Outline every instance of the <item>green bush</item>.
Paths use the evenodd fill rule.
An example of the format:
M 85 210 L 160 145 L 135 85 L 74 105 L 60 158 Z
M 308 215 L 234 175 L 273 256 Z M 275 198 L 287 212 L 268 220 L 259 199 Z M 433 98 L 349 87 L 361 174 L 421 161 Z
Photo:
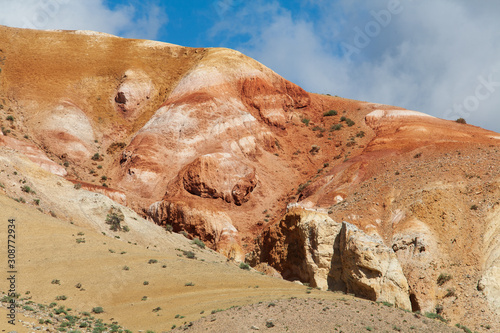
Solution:
M 250 267 L 247 263 L 241 262 L 239 266 L 240 269 L 249 270 L 250 270 Z
M 301 122 L 302 120 L 302 124 L 303 123 L 307 126 L 309 126 L 310 119 L 306 118 L 302 118 Z
M 119 215 L 118 213 L 114 212 L 107 214 L 106 221 L 106 223 L 110 225 L 110 230 L 115 231 L 121 231 L 122 229 L 121 224 L 120 224 L 124 219 L 123 215 Z
M 196 257 L 194 253 L 195 252 L 189 251 L 183 251 L 183 253 L 187 258 L 192 259 L 196 259 Z
M 92 310 L 93 313 L 98 314 L 103 313 L 104 311 L 102 307 L 94 307 Z
M 333 131 L 338 131 L 342 129 L 343 125 L 341 124 L 334 124 L 336 125 L 332 125 L 330 129 L 331 133 Z
M 446 273 L 442 273 L 438 276 L 437 280 L 437 284 L 440 286 L 441 286 L 448 281 L 449 281 L 453 278 L 452 277 L 450 274 Z
M 11 122 L 14 121 L 14 117 L 10 115 L 6 117 L 6 120 L 11 121 Z
M 101 157 L 99 153 L 95 153 L 92 157 L 91 159 L 95 161 L 100 160 Z
M 425 317 L 432 319 L 439 319 L 441 321 L 446 323 L 448 321 L 440 315 L 435 313 L 426 312 L 425 315 Z
M 197 245 L 199 248 L 204 249 L 205 247 L 205 246 L 204 242 L 197 238 L 194 238 L 191 243 Z
M 356 136 L 356 137 L 363 138 L 365 136 L 365 132 L 363 131 L 361 131 L 357 133 Z
M 25 185 L 23 186 L 21 187 L 23 188 L 21 188 L 23 192 L 30 193 L 32 192 L 31 188 L 29 186 Z
M 323 116 L 336 116 L 338 114 L 337 111 L 333 110 L 330 110 L 328 111 L 324 113 L 323 112 Z
M 467 124 L 465 119 L 463 118 L 459 118 L 455 121 L 458 123 L 463 124 Z

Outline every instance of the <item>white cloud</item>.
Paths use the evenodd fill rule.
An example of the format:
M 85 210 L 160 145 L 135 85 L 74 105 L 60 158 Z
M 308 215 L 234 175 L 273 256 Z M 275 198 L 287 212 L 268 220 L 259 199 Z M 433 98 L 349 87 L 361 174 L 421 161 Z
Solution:
M 159 31 L 166 23 L 168 19 L 164 11 L 153 2 L 130 1 L 127 6 L 118 6 L 112 10 L 105 5 L 105 0 L 0 0 L 0 24 L 15 27 L 39 29 L 91 30 L 123 36 L 123 37 L 153 39 L 157 38 Z
M 421 111 L 439 117 L 451 119 L 464 118 L 470 123 L 500 132 L 500 20 L 500 2 L 489 0 L 478 2 L 445 0 L 439 1 L 386 0 L 364 1 L 359 0 L 317 1 L 303 0 L 303 4 L 319 6 L 319 16 L 313 18 L 286 10 L 275 3 L 271 4 L 258 1 L 250 2 L 227 21 L 217 24 L 214 33 L 224 33 L 234 37 L 239 34 L 246 37 L 247 41 L 239 45 L 238 49 L 262 62 L 288 79 L 313 92 L 328 93 L 351 98 L 396 105 Z M 342 42 L 358 48 L 349 58 L 336 46 Z M 389 18 L 380 19 L 383 24 L 377 22 L 372 13 L 386 13 L 390 8 L 393 12 Z M 359 31 L 363 31 L 364 37 L 360 37 Z

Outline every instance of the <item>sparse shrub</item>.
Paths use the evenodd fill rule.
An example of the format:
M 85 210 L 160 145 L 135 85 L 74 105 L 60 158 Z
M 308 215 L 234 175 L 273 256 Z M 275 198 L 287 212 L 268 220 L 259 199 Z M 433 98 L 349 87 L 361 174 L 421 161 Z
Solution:
M 102 169 L 102 165 L 98 165 L 97 168 L 98 169 Z
M 91 159 L 95 161 L 97 161 L 101 159 L 101 157 L 99 153 L 95 153 L 92 157 Z
M 192 286 L 196 285 L 192 282 L 187 282 L 189 283 L 185 283 L 185 286 Z
M 31 193 L 32 192 L 31 188 L 27 185 L 23 185 L 25 186 L 21 186 L 23 187 L 21 188 L 23 192 L 27 193 Z
M 60 280 L 56 279 L 55 279 L 51 281 L 52 284 L 56 284 L 60 285 Z
M 130 230 L 130 228 L 126 225 L 122 227 L 122 230 L 125 232 L 129 232 Z
M 336 116 L 338 114 L 337 111 L 333 110 L 330 110 L 328 111 L 324 113 L 323 112 L 323 116 Z
M 333 131 L 337 131 L 341 130 L 343 126 L 341 125 L 343 124 L 334 124 L 336 125 L 332 125 L 330 129 L 331 133 Z
M 106 181 L 108 179 L 107 176 L 103 175 L 102 177 L 101 175 L 101 180 L 104 181 Z
M 343 115 L 340 119 L 341 122 L 345 121 L 348 119 L 344 116 Z
M 165 230 L 169 232 L 172 232 L 173 230 L 173 229 L 172 225 L 168 224 L 167 223 L 164 227 Z
M 205 247 L 205 246 L 204 242 L 197 238 L 194 238 L 191 243 L 197 245 L 199 248 L 204 249 Z
M 127 271 L 131 269 L 127 266 L 123 266 L 123 270 L 126 270 Z
M 271 320 L 267 320 L 266 322 L 266 326 L 267 328 L 271 328 L 275 326 L 275 325 Z
M 450 297 L 455 296 L 455 289 L 453 288 L 448 288 L 446 293 L 445 296 L 446 297 Z
M 463 124 L 467 124 L 465 119 L 463 118 L 459 118 L 455 121 L 458 123 Z
M 161 307 L 157 307 L 152 310 L 153 312 L 157 312 L 161 310 Z
M 6 120 L 9 121 L 13 122 L 14 121 L 14 117 L 11 115 L 10 115 L 6 117 Z
M 54 299 L 57 300 L 65 300 L 68 298 L 64 295 L 60 295 L 62 296 L 58 296 Z
M 422 155 L 421 151 L 419 154 L 418 152 L 415 156 L 414 154 L 414 158 L 420 158 Z
M 124 219 L 123 213 L 118 209 L 118 210 L 113 207 L 112 208 L 106 218 L 106 223 L 110 225 L 110 230 L 115 231 L 121 231 L 122 229 L 121 224 L 120 224 Z
M 240 269 L 249 270 L 250 270 L 250 267 L 247 263 L 241 262 L 239 266 Z
M 363 131 L 361 131 L 357 133 L 356 136 L 356 137 L 363 138 L 365 136 L 365 132 Z
M 425 317 L 432 319 L 439 319 L 441 321 L 446 323 L 448 321 L 445 319 L 440 315 L 436 313 L 425 312 Z
M 196 257 L 194 253 L 195 252 L 189 251 L 183 251 L 184 256 L 185 256 L 190 259 L 196 259 Z
M 317 131 L 324 132 L 325 130 L 325 129 L 319 126 L 316 126 L 312 128 L 312 131 Z
M 34 203 L 37 205 L 41 204 L 40 203 L 40 199 L 33 199 Z
M 472 210 L 477 210 L 478 208 L 478 206 L 474 204 L 475 205 L 473 205 L 469 208 Z
M 77 244 L 84 243 L 85 243 L 85 238 L 77 238 L 76 240 Z
M 112 154 L 117 151 L 124 148 L 127 145 L 123 142 L 114 142 L 106 150 L 108 154 Z
M 448 281 L 449 281 L 453 278 L 452 277 L 450 274 L 446 273 L 442 273 L 438 276 L 437 280 L 437 284 L 440 286 L 441 286 Z
M 355 125 L 355 122 L 352 120 L 348 118 L 346 119 L 346 123 L 349 127 L 353 127 L 351 126 Z
M 104 311 L 102 307 L 94 307 L 92 310 L 93 313 L 98 314 L 103 313 Z
M 148 264 L 154 264 L 158 262 L 158 260 L 156 259 L 150 259 L 148 262 Z
M 78 190 L 79 188 L 80 190 L 82 186 L 81 183 L 76 183 L 74 186 L 74 188 Z
M 301 122 L 302 120 L 302 124 L 303 123 L 307 126 L 309 126 L 310 119 L 306 118 L 302 118 Z
M 66 167 L 69 167 L 69 163 L 70 162 L 66 161 L 62 164 Z
M 149 285 L 149 281 L 145 281 L 144 280 L 143 285 Z
M 308 182 L 299 185 L 297 190 L 297 194 L 301 193 L 306 187 L 310 185 L 311 182 L 310 181 L 306 181 Z

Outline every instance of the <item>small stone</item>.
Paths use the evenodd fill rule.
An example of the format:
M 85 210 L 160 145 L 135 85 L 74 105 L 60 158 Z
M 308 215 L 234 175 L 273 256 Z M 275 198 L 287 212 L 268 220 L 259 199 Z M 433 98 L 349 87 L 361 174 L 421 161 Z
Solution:
M 253 325 L 252 327 L 251 325 L 251 329 L 254 330 L 259 330 L 259 328 L 258 327 Z

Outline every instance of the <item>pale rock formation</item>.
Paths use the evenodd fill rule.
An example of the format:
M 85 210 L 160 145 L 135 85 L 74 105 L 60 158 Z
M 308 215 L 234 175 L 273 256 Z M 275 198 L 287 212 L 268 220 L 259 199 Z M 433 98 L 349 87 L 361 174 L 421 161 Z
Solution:
M 4 146 L 19 152 L 24 155 L 39 166 L 49 172 L 55 175 L 63 177 L 67 175 L 65 168 L 57 164 L 48 158 L 44 152 L 30 142 L 22 141 L 6 136 L 0 135 L 0 146 Z
M 386 301 L 392 303 L 397 307 L 409 310 L 411 310 L 411 305 L 409 297 L 409 287 L 406 278 L 403 273 L 401 266 L 393 250 L 383 244 L 382 240 L 367 235 L 355 226 L 343 221 L 340 237 L 340 255 L 342 263 L 342 279 L 346 284 L 348 292 L 353 293 L 358 296 L 377 301 Z
M 483 262 L 483 274 L 478 284 L 477 289 L 485 294 L 491 306 L 496 312 L 500 312 L 500 230 L 500 208 L 498 208 L 490 213 L 487 219 L 487 223 L 486 232 L 484 236 L 484 247 L 486 250 L 485 256 Z
M 147 103 L 152 95 L 156 93 L 152 81 L 144 72 L 137 70 L 127 70 L 124 74 L 120 85 L 114 98 L 115 109 L 125 117 L 129 119 L 137 117 L 140 111 Z
M 35 127 L 35 135 L 45 146 L 50 147 L 50 151 L 59 156 L 66 156 L 67 159 L 75 161 L 87 160 L 93 155 L 92 148 L 95 137 L 93 128 L 85 112 L 77 106 L 71 102 L 65 101 L 54 107 L 43 112 L 43 117 L 37 117 L 38 123 Z
M 301 280 L 321 289 L 342 290 L 375 301 L 384 301 L 392 303 L 401 308 L 411 309 L 408 284 L 399 262 L 393 250 L 383 244 L 380 239 L 366 234 L 353 225 L 346 222 L 336 223 L 327 214 L 315 211 L 292 207 L 279 223 L 264 232 L 259 244 L 260 248 L 260 262 L 266 262 L 278 270 L 288 280 Z M 256 264 L 259 259 L 255 258 L 252 263 Z

